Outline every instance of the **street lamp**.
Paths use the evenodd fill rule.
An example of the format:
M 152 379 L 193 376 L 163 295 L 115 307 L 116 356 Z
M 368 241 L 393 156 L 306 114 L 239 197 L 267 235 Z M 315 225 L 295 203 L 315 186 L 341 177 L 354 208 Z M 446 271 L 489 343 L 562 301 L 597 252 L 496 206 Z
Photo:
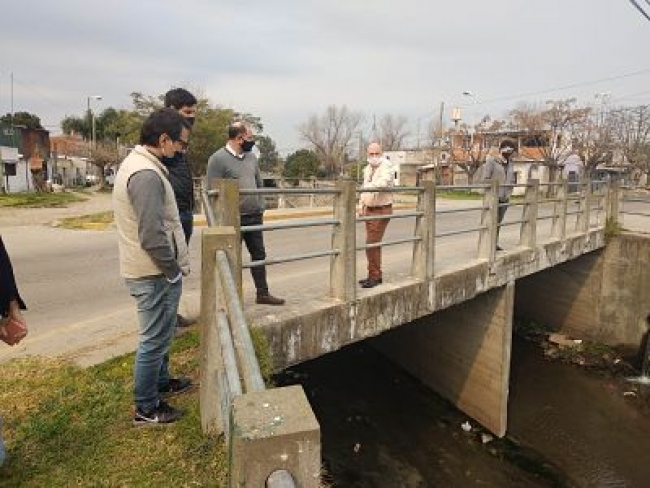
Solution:
M 92 147 L 94 150 L 96 138 L 95 117 L 94 112 L 91 111 L 90 104 L 91 99 L 98 101 L 102 100 L 102 96 L 100 95 L 87 96 L 87 110 L 91 117 L 91 126 L 92 124 L 91 133 L 91 149 Z

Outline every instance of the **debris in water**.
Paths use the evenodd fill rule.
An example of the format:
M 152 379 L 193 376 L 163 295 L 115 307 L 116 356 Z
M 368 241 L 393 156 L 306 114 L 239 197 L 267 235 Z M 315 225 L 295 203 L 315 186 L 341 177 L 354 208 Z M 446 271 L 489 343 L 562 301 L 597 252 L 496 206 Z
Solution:
M 557 345 L 562 348 L 565 347 L 573 347 L 582 343 L 582 340 L 578 339 L 572 339 L 564 334 L 557 333 L 553 333 L 549 335 L 548 340 L 549 342 Z
M 356 453 L 358 453 L 361 447 L 361 444 L 360 443 L 356 443 L 354 446 L 353 451 Z
M 460 425 L 465 432 L 469 432 L 473 429 L 472 428 L 471 424 L 467 421 Z
M 486 444 L 492 441 L 495 438 L 491 435 L 486 433 L 482 433 L 481 436 L 481 442 L 484 444 Z
M 632 391 L 625 391 L 623 394 L 624 397 L 630 396 L 634 396 L 635 397 L 637 395 L 636 392 Z

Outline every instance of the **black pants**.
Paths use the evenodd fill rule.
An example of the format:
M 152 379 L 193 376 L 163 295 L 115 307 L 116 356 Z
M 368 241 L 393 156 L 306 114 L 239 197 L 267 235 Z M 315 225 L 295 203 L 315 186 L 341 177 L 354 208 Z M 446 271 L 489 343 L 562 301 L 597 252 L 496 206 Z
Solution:
M 499 204 L 497 215 L 497 240 L 499 235 L 501 227 L 500 225 L 502 222 L 505 216 L 506 212 L 508 208 L 509 199 L 500 199 L 498 200 Z
M 252 261 L 258 261 L 266 259 L 266 255 L 262 231 L 255 231 L 242 233 L 242 239 L 245 243 L 250 255 Z M 265 266 L 257 266 L 250 269 L 251 273 L 257 292 L 257 296 L 264 296 L 269 294 Z M 263 221 L 262 214 L 254 214 L 250 215 L 241 215 L 241 226 L 262 225 Z

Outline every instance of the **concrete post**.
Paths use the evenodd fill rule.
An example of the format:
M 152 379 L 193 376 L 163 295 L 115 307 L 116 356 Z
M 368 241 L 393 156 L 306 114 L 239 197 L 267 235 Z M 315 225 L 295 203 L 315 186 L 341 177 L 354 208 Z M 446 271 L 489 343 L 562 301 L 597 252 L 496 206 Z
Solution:
M 481 212 L 481 225 L 483 229 L 479 231 L 478 258 L 486 260 L 491 263 L 495 260 L 498 230 L 497 222 L 499 201 L 498 198 L 498 182 L 494 180 L 487 181 L 491 186 L 485 189 L 483 201 L 483 208 Z
M 216 225 L 221 226 L 231 226 L 236 228 L 238 233 L 240 226 L 240 215 L 239 210 L 240 198 L 238 181 L 230 179 L 225 179 L 221 180 L 214 180 L 210 182 L 210 188 L 218 190 L 218 196 L 213 199 L 213 207 L 216 220 Z
M 435 247 L 435 236 L 436 218 L 435 213 L 436 201 L 435 182 L 425 180 L 420 183 L 424 187 L 424 191 L 418 195 L 418 202 L 417 207 L 418 211 L 423 212 L 422 216 L 416 217 L 415 230 L 415 235 L 421 239 L 414 244 L 411 275 L 422 281 L 429 281 L 434 277 Z
M 607 212 L 607 220 L 617 224 L 620 220 L 620 202 L 622 194 L 621 190 L 620 181 L 610 181 L 608 188 L 608 200 L 606 212 Z
M 568 184 L 566 180 L 563 180 L 561 185 L 557 186 L 556 202 L 554 202 L 554 209 L 551 235 L 560 240 L 564 240 L 566 236 L 566 224 L 568 205 Z
M 587 179 L 583 179 L 580 183 L 581 190 L 579 194 L 583 197 L 580 202 L 580 208 L 576 222 L 576 231 L 580 233 L 584 233 L 588 232 L 590 224 L 590 213 L 592 189 L 591 181 Z
M 356 199 L 355 182 L 351 180 L 339 180 L 336 185 L 337 193 L 334 199 L 334 219 L 338 220 L 340 224 L 333 226 L 332 243 L 332 249 L 338 249 L 338 254 L 331 257 L 330 266 L 330 297 L 345 301 L 353 301 L 356 296 Z
M 529 181 L 526 187 L 525 196 L 525 204 L 523 208 L 522 218 L 523 222 L 521 227 L 520 238 L 520 246 L 530 248 L 534 248 L 536 245 L 536 236 L 539 196 L 539 180 L 535 179 Z
M 221 395 L 227 392 L 227 382 L 220 342 L 217 320 L 217 309 L 225 308 L 220 288 L 217 284 L 215 255 L 217 250 L 223 250 L 228 253 L 234 263 L 240 261 L 240 249 L 234 228 L 212 227 L 203 230 L 201 253 L 202 257 L 201 278 L 201 323 L 200 392 L 199 390 L 201 423 L 204 433 L 222 434 L 227 421 L 223 416 Z
M 295 482 L 295 487 L 306 488 L 320 488 L 321 455 L 320 436 L 320 428 L 301 386 L 297 385 L 251 393 L 235 398 L 233 405 L 233 416 L 231 427 L 230 470 L 229 488 L 266 487 L 270 476 L 278 470 L 288 471 Z
M 313 193 L 309 195 L 309 207 L 312 208 L 315 206 L 315 193 L 314 195 Z M 315 177 L 312 177 L 310 181 L 311 181 L 311 187 L 314 188 L 317 186 Z
M 281 193 L 278 197 L 278 209 L 282 209 L 286 208 L 286 195 Z M 286 186 L 286 181 L 283 175 L 280 180 L 280 188 L 285 190 Z

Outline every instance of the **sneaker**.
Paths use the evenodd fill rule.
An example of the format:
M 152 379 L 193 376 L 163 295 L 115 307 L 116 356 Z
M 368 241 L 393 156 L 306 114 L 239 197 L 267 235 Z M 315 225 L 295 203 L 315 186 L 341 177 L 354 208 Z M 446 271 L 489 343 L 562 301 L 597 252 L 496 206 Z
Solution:
M 177 378 L 170 378 L 169 383 L 165 386 L 158 389 L 160 394 L 165 397 L 168 397 L 180 394 L 188 390 L 192 387 L 192 383 L 190 379 L 185 377 L 181 377 Z
M 169 405 L 163 401 L 159 401 L 158 405 L 149 411 L 144 411 L 137 407 L 133 418 L 133 426 L 146 426 L 172 423 L 178 420 L 183 414 L 183 412 Z
M 373 282 L 376 284 L 372 286 L 376 286 L 378 284 L 382 284 L 383 282 L 382 278 L 375 279 L 371 278 L 367 278 L 365 279 L 359 280 L 359 284 L 363 287 L 366 288 L 369 282 Z
M 196 320 L 189 319 L 180 315 L 181 314 L 177 314 L 177 327 L 180 328 L 185 328 L 195 324 Z
M 285 300 L 280 298 L 275 297 L 269 294 L 265 295 L 258 295 L 256 299 L 256 303 L 258 304 L 262 304 L 280 306 L 285 304 Z

